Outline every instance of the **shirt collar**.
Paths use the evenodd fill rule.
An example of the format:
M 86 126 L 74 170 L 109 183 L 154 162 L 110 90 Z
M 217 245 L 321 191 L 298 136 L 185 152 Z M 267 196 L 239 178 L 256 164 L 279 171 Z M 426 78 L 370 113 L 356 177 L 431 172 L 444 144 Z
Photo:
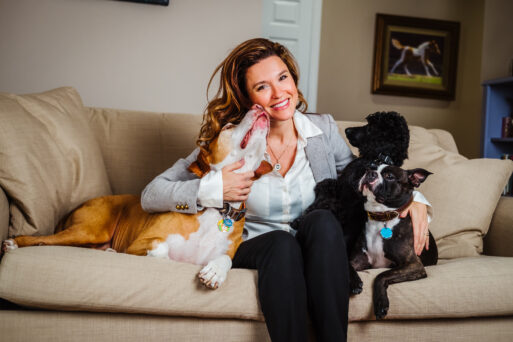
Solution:
M 296 129 L 298 133 L 298 137 L 305 147 L 307 143 L 307 139 L 315 136 L 323 134 L 322 130 L 317 126 L 304 114 L 296 110 L 293 116 L 294 124 Z

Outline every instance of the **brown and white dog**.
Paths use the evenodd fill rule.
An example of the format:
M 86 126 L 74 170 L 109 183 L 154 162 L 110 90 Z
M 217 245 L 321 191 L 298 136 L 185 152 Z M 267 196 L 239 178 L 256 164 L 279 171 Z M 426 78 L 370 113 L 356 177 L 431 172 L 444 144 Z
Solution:
M 88 247 L 138 255 L 145 255 L 204 265 L 198 276 L 207 287 L 215 289 L 223 283 L 231 266 L 234 255 L 241 242 L 244 223 L 244 203 L 225 203 L 223 209 L 209 208 L 195 214 L 171 212 L 149 214 L 142 209 L 139 196 L 131 195 L 117 195 L 97 198 L 88 201 L 71 213 L 54 235 L 46 236 L 21 236 L 3 241 L 2 253 L 21 247 L 39 245 L 59 245 Z M 200 152 L 196 161 L 189 166 L 189 170 L 200 177 L 212 170 L 217 171 L 229 164 L 244 159 L 244 165 L 234 172 L 255 171 L 255 179 L 271 170 L 272 166 L 263 159 L 266 148 L 266 139 L 269 129 L 269 115 L 260 107 L 255 105 L 245 116 L 238 125 L 229 124 L 224 127 L 217 138 L 210 145 L 210 153 Z

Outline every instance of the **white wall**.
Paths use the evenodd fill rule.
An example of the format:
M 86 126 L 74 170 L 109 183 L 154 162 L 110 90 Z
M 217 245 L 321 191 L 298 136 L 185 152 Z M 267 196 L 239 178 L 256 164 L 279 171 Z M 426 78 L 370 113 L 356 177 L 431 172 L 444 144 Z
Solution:
M 244 40 L 261 35 L 261 24 L 262 0 L 171 0 L 168 7 L 108 0 L 0 0 L 0 91 L 18 93 L 36 92 L 67 85 L 77 88 L 86 105 L 141 110 L 190 113 L 202 113 L 206 105 L 206 86 L 213 71 L 231 49 Z

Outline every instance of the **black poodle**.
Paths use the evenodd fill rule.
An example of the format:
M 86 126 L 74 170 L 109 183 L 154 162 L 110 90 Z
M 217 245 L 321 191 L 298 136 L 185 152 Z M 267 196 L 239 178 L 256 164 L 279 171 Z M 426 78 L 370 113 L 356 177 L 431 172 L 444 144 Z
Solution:
M 340 174 L 337 179 L 326 179 L 317 184 L 314 190 L 316 197 L 315 202 L 305 210 L 304 215 L 316 209 L 327 209 L 333 212 L 343 228 L 348 255 L 350 256 L 356 240 L 364 229 L 367 216 L 363 206 L 365 199 L 358 190 L 358 183 L 368 168 L 376 168 L 381 164 L 395 165 L 400 167 L 408 156 L 407 152 L 409 144 L 409 130 L 405 119 L 396 112 L 377 112 L 366 117 L 368 123 L 364 126 L 347 128 L 345 132 L 349 142 L 359 150 L 359 156 L 349 163 Z M 350 289 L 353 294 L 361 293 L 363 284 L 355 271 L 350 265 Z M 290 224 L 292 228 L 297 229 L 301 216 Z

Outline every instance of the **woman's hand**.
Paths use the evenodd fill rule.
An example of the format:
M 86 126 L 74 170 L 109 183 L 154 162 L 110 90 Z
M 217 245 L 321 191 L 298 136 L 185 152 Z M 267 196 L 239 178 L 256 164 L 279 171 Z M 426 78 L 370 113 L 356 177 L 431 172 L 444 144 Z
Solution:
M 416 254 L 419 255 L 421 254 L 424 248 L 429 249 L 429 233 L 428 226 L 427 207 L 425 204 L 418 202 L 412 202 L 408 209 L 401 213 L 400 217 L 403 218 L 409 214 L 411 218 L 413 227 L 414 239 L 414 249 Z
M 242 173 L 236 173 L 233 171 L 240 168 L 245 164 L 243 159 L 239 161 L 228 165 L 222 168 L 223 192 L 223 200 L 226 201 L 242 202 L 247 200 L 253 181 L 251 180 L 254 175 L 253 171 Z

